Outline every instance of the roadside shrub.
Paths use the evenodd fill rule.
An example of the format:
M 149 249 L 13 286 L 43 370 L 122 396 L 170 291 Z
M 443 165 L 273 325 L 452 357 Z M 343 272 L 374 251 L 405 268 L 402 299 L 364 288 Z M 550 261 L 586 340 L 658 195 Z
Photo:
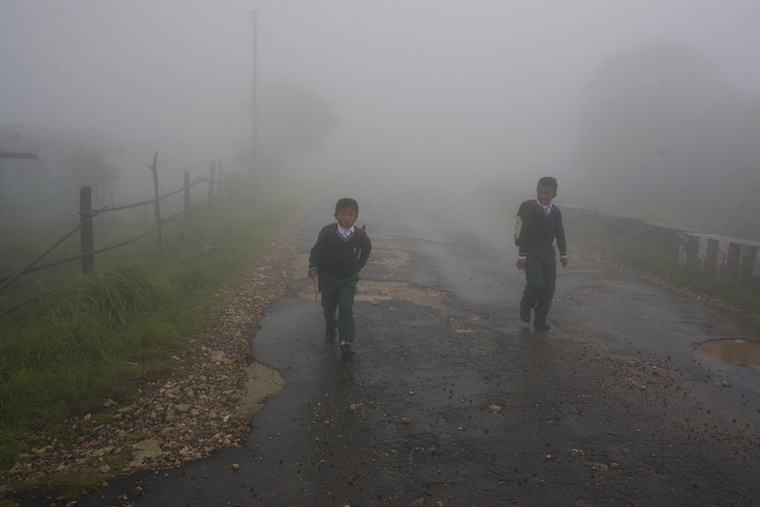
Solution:
M 213 282 L 216 278 L 214 270 L 208 266 L 196 262 L 190 265 L 184 266 L 176 266 L 169 272 L 167 276 L 172 285 L 182 293 L 186 295 Z
M 88 313 L 116 328 L 122 327 L 135 320 L 146 318 L 163 306 L 169 304 L 177 298 L 178 294 L 174 287 L 151 268 L 145 264 L 134 262 L 125 262 L 101 268 L 89 275 L 78 280 L 65 289 L 56 293 L 51 304 L 55 309 L 55 313 L 58 318 L 83 313 Z

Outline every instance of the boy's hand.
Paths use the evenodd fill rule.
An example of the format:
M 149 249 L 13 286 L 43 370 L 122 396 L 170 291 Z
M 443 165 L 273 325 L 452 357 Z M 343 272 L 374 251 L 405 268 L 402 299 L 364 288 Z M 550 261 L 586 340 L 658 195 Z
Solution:
M 561 259 L 560 257 L 560 262 L 563 268 L 566 268 L 568 264 L 568 260 L 567 257 L 562 257 Z
M 526 265 L 526 259 L 518 259 L 516 266 L 518 270 L 524 270 Z
M 313 279 L 317 276 L 318 271 L 313 269 L 308 271 L 308 276 Z

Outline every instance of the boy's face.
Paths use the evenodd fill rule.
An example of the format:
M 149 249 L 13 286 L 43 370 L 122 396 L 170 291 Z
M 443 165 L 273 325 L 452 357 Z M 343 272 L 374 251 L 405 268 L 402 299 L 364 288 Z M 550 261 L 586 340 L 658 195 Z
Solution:
M 347 229 L 354 225 L 358 217 L 358 215 L 352 207 L 340 209 L 336 212 L 334 216 L 337 221 L 343 228 Z
M 551 202 L 556 196 L 556 194 L 552 188 L 553 187 L 541 185 L 537 187 L 537 201 L 544 206 L 548 206 Z

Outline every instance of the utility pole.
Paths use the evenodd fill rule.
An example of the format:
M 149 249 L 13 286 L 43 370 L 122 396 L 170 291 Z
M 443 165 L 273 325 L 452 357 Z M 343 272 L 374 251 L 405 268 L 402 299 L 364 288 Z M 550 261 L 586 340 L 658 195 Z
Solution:
M 252 58 L 252 162 L 254 170 L 258 169 L 258 138 L 257 115 L 257 16 L 258 10 L 249 11 L 253 24 L 253 35 Z

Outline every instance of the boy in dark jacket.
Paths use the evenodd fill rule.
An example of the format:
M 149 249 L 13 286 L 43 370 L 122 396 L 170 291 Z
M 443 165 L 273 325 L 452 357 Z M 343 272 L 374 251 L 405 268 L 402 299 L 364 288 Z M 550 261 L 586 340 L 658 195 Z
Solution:
M 565 235 L 560 210 L 551 202 L 557 195 L 557 180 L 552 177 L 541 177 L 537 186 L 537 199 L 523 202 L 520 207 L 518 215 L 522 223 L 516 238 L 519 249 L 518 261 L 516 265 L 519 270 L 525 270 L 526 284 L 520 305 L 520 317 L 526 323 L 530 322 L 531 310 L 535 308 L 534 328 L 538 331 L 548 331 L 550 327 L 546 320 L 554 296 L 556 277 L 556 254 L 553 244 L 555 237 L 560 254 L 560 262 L 564 269 L 568 262 Z
M 319 275 L 319 285 L 322 295 L 323 312 L 326 323 L 326 331 L 325 335 L 328 340 L 333 340 L 337 337 L 336 328 L 340 330 L 340 347 L 342 355 L 347 356 L 353 354 L 352 346 L 355 336 L 355 325 L 353 313 L 353 305 L 359 271 L 364 267 L 371 252 L 371 243 L 364 230 L 354 226 L 358 216 L 358 203 L 352 198 L 343 198 L 336 203 L 335 212 L 336 223 L 324 227 L 320 232 L 316 242 L 310 252 L 308 276 L 312 279 Z M 336 308 L 339 314 L 336 319 Z

